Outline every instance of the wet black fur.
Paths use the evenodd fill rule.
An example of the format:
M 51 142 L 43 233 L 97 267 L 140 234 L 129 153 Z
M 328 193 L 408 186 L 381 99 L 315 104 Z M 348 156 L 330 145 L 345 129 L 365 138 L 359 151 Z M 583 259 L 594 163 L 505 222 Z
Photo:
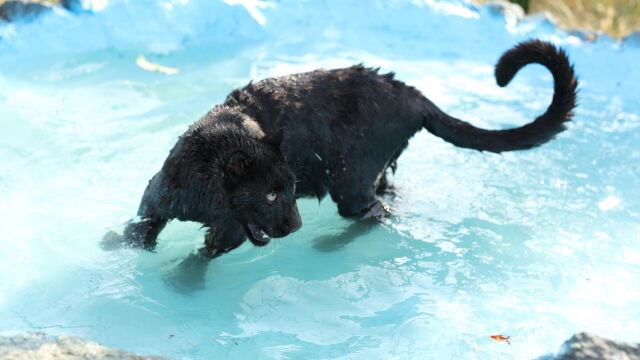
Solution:
M 210 154 L 222 153 L 230 146 L 227 137 L 201 138 L 206 142 L 197 146 L 186 141 L 198 128 L 203 131 L 223 120 L 215 116 L 229 111 L 255 121 L 268 137 L 283 132 L 282 142 L 278 149 L 253 141 L 245 143 L 241 135 L 234 146 L 260 158 L 265 170 L 272 167 L 264 161 L 274 161 L 281 174 L 286 174 L 283 158 L 296 177 L 296 197 L 322 197 L 329 194 L 336 203 L 342 216 L 371 217 L 383 215 L 386 211 L 375 195 L 386 186 L 385 172 L 396 161 L 414 134 L 423 128 L 457 146 L 483 151 L 498 152 L 529 149 L 543 144 L 565 129 L 564 123 L 570 120 L 575 106 L 577 81 L 572 67 L 564 51 L 547 42 L 527 41 L 504 53 L 494 71 L 499 86 L 506 86 L 520 68 L 532 63 L 538 63 L 550 70 L 554 78 L 554 97 L 546 112 L 525 126 L 506 130 L 484 130 L 447 115 L 414 88 L 394 79 L 394 74 L 380 74 L 375 70 L 359 65 L 337 70 L 322 70 L 262 80 L 232 92 L 222 105 L 204 119 L 208 125 L 197 123 L 183 136 L 160 172 L 153 180 L 142 201 L 139 215 L 146 219 L 138 225 L 146 243 L 154 243 L 160 226 L 149 222 L 173 218 L 220 224 L 213 236 L 239 238 L 245 236 L 238 221 L 218 215 L 228 213 L 226 207 L 231 205 L 221 199 L 229 190 L 221 186 L 225 179 L 209 171 L 216 166 L 195 164 L 206 164 Z M 261 206 L 257 199 L 249 197 L 243 200 L 247 208 Z M 181 143 L 192 146 L 187 150 L 183 150 Z M 258 180 L 249 186 L 263 186 Z M 221 244 L 238 242 L 221 240 Z
M 282 140 L 281 131 L 266 137 L 256 122 L 234 107 L 217 106 L 187 130 L 180 138 L 165 161 L 161 169 L 150 181 L 141 200 L 138 212 L 139 219 L 129 224 L 125 229 L 123 238 L 111 231 L 104 237 L 102 245 L 107 248 L 120 245 L 124 242 L 134 246 L 151 249 L 155 246 L 157 236 L 170 219 L 198 222 L 209 228 L 201 254 L 207 257 L 213 257 L 239 246 L 247 237 L 246 225 L 251 223 L 256 225 L 271 237 L 281 237 L 299 229 L 301 222 L 295 200 L 295 180 L 279 147 Z M 265 196 L 272 192 L 277 194 L 277 200 L 270 203 Z M 265 244 L 249 237 L 259 247 Z

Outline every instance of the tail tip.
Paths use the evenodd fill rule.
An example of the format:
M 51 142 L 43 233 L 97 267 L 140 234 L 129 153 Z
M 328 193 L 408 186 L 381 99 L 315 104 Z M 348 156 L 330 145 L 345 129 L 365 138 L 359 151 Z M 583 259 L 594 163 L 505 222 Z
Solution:
M 545 66 L 553 72 L 554 68 L 550 63 L 570 63 L 565 51 L 550 42 L 536 39 L 531 39 L 520 43 L 502 55 L 495 67 L 495 76 L 497 84 L 501 87 L 508 85 L 518 71 L 523 67 L 532 62 L 539 63 Z

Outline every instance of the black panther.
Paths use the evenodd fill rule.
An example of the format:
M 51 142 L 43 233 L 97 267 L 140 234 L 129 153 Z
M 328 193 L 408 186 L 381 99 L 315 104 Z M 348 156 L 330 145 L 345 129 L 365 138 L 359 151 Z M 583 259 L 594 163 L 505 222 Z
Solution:
M 210 227 L 200 254 L 206 257 L 213 257 L 237 247 L 248 237 L 255 246 L 265 245 L 271 237 L 285 236 L 299 228 L 301 224 L 294 198 L 315 197 L 322 200 L 328 193 L 337 204 L 340 215 L 363 219 L 383 216 L 388 212 L 375 196 L 387 188 L 386 170 L 392 168 L 414 134 L 423 128 L 456 146 L 495 153 L 528 149 L 544 144 L 565 129 L 565 123 L 571 120 L 576 102 L 577 80 L 566 53 L 548 42 L 531 40 L 519 44 L 502 55 L 494 69 L 498 85 L 505 87 L 520 69 L 531 63 L 542 64 L 552 73 L 554 80 L 554 96 L 546 112 L 522 127 L 504 130 L 481 129 L 445 113 L 414 88 L 394 78 L 394 73 L 379 74 L 377 70 L 358 65 L 343 69 L 315 71 L 263 80 L 233 91 L 222 105 L 217 106 L 189 129 L 179 140 L 160 171 L 151 181 L 144 194 L 138 213 L 142 220 L 129 224 L 124 235 L 126 242 L 150 248 L 154 246 L 158 234 L 169 218 L 197 221 Z

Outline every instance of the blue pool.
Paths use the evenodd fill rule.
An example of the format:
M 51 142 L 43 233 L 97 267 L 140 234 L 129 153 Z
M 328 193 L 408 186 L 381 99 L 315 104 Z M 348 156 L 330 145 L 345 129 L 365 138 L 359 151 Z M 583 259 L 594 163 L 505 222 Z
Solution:
M 94 0 L 91 11 L 78 15 L 57 11 L 29 24 L 4 24 L 0 29 L 0 334 L 39 330 L 53 335 L 71 334 L 130 351 L 184 359 L 531 359 L 553 351 L 573 333 L 584 330 L 622 341 L 640 342 L 640 70 L 640 42 L 586 41 L 578 34 L 563 32 L 541 18 L 519 20 L 489 7 L 476 8 L 461 1 L 278 0 L 274 1 L 162 0 Z M 494 84 L 493 65 L 503 51 L 526 38 L 546 38 L 567 49 L 581 82 L 579 106 L 568 130 L 540 149 L 496 155 L 457 148 L 423 131 L 413 138 L 392 181 L 398 187 L 397 196 L 384 199 L 395 214 L 367 234 L 356 237 L 341 235 L 351 222 L 339 217 L 332 201 L 300 200 L 299 205 L 304 224 L 301 230 L 262 249 L 247 244 L 211 262 L 203 275 L 182 267 L 182 260 L 202 244 L 204 232 L 196 223 L 172 222 L 161 235 L 156 253 L 127 250 L 104 252 L 97 245 L 102 235 L 134 216 L 148 179 L 158 170 L 180 133 L 236 87 L 270 76 L 361 63 L 397 73 L 398 78 L 417 87 L 442 109 L 485 128 L 504 128 L 524 124 L 544 110 L 552 97 L 551 75 L 540 66 L 527 67 L 504 89 Z M 148 60 L 180 71 L 174 75 L 144 70 L 136 62 L 140 55 Z M 511 345 L 489 339 L 495 333 L 511 336 Z

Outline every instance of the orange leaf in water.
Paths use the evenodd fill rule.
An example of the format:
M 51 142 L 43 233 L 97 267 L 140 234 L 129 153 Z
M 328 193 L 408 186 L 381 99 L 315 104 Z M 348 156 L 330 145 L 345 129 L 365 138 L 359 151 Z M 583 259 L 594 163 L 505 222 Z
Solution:
M 496 341 L 500 341 L 505 342 L 510 345 L 510 338 L 509 336 L 497 335 L 490 335 L 489 337 L 494 340 Z

